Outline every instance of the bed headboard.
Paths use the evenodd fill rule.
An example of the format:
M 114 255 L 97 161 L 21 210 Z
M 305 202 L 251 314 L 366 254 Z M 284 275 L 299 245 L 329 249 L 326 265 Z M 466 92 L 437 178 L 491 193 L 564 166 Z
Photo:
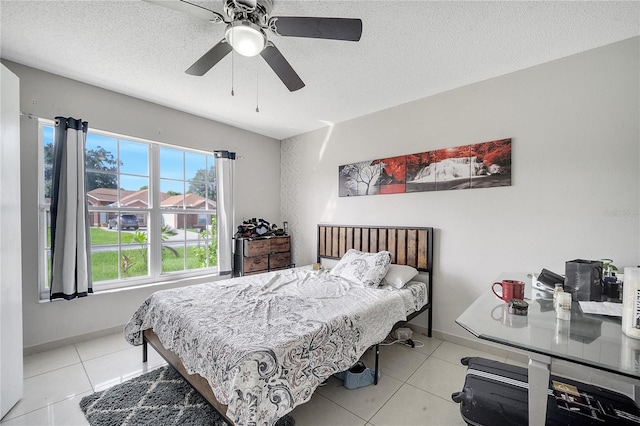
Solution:
M 413 266 L 420 271 L 432 272 L 433 254 L 433 227 L 396 227 L 374 226 L 333 225 L 321 224 L 318 227 L 318 263 L 321 258 L 340 259 L 346 251 L 352 248 L 365 252 L 376 252 L 385 250 L 391 252 L 391 263 L 396 264 Z

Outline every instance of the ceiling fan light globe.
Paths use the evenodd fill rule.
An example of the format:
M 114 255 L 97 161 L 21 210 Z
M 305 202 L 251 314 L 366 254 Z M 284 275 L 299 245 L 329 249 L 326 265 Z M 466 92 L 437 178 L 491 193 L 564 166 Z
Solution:
M 237 22 L 230 23 L 225 32 L 225 37 L 228 42 L 236 52 L 244 56 L 250 57 L 258 55 L 266 46 L 266 36 L 260 27 L 248 21 L 237 21 Z

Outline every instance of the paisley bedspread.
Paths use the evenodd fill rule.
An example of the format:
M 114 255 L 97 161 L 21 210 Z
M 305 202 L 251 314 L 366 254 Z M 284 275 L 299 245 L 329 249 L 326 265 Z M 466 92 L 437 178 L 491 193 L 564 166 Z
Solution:
M 139 307 L 125 327 L 125 337 L 133 346 L 142 344 L 144 330 L 152 328 L 164 346 L 177 354 L 190 374 L 197 373 L 206 378 L 219 402 L 228 406 L 227 416 L 237 425 L 271 425 L 296 406 L 309 400 L 317 386 L 332 374 L 350 368 L 368 347 L 383 340 L 396 322 L 406 319 L 406 315 L 420 308 L 426 299 L 426 286 L 419 283 L 404 289 L 366 287 L 331 275 L 325 271 L 313 272 L 308 267 L 292 269 L 155 292 Z

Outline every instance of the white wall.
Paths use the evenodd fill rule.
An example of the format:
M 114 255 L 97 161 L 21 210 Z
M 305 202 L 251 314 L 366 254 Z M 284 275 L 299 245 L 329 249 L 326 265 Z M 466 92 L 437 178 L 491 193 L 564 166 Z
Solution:
M 635 38 L 413 102 L 282 141 L 282 220 L 289 221 L 293 238 L 295 263 L 300 264 L 315 262 L 317 223 L 435 226 L 434 328 L 441 332 L 470 337 L 453 321 L 500 273 L 511 271 L 539 272 L 543 267 L 563 274 L 566 260 L 612 258 L 619 268 L 640 263 L 640 219 L 639 64 L 640 38 Z M 481 142 L 512 137 L 512 187 L 338 198 L 338 165 Z
M 88 121 L 90 128 L 99 129 L 161 142 L 210 151 L 221 149 L 236 151 L 241 158 L 236 161 L 235 198 L 236 223 L 244 218 L 261 217 L 280 224 L 280 201 L 279 197 L 280 175 L 280 141 L 154 104 L 51 74 L 8 61 L 2 60 L 4 64 L 20 78 L 20 107 L 22 111 L 40 117 L 52 119 L 56 116 L 70 116 Z M 167 286 L 160 286 L 92 296 L 78 301 L 39 304 L 37 278 L 37 177 L 37 120 L 23 117 L 21 124 L 22 206 L 24 346 L 27 348 L 123 325 L 146 297 L 154 291 Z

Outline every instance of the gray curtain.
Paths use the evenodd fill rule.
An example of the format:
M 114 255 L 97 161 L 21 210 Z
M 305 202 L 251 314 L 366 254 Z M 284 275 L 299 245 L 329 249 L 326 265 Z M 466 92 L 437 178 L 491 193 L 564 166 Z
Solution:
M 85 196 L 85 146 L 88 123 L 72 118 L 56 117 L 55 124 L 51 210 L 51 251 L 52 261 L 50 293 L 50 299 L 72 299 L 85 296 L 92 292 L 89 256 L 90 250 L 88 237 L 89 231 L 88 211 Z
M 234 229 L 233 220 L 234 216 L 233 205 L 233 188 L 234 166 L 236 155 L 234 152 L 224 151 L 214 151 L 217 186 L 218 190 L 216 212 L 217 212 L 218 252 L 218 269 L 220 275 L 231 275 L 233 268 L 233 239 Z

